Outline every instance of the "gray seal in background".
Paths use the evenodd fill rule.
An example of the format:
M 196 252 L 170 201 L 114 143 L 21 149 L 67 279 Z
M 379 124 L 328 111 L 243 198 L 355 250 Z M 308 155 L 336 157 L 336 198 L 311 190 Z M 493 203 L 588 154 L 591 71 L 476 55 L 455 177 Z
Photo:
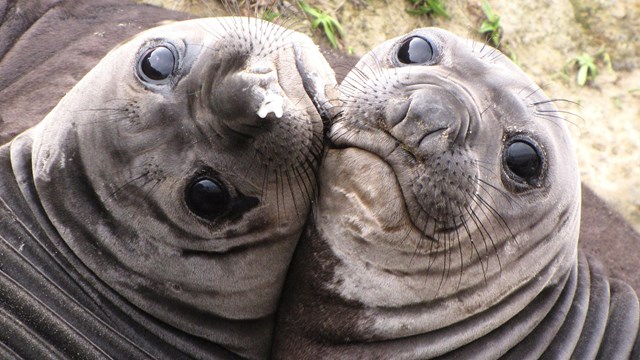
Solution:
M 319 200 L 314 215 L 295 253 L 279 312 L 273 351 L 274 358 L 317 359 L 391 358 L 402 359 L 449 358 L 453 359 L 538 358 L 638 358 L 638 297 L 625 283 L 608 279 L 600 264 L 577 251 L 580 220 L 580 187 L 578 167 L 562 113 L 522 71 L 497 50 L 436 28 L 425 28 L 385 42 L 363 57 L 340 85 L 343 113 L 332 126 L 329 136 L 332 145 L 320 169 Z
M 263 358 L 268 355 L 276 306 L 291 257 L 307 217 L 316 186 L 316 171 L 322 148 L 323 120 L 330 108 L 326 93 L 337 90 L 333 72 L 311 40 L 303 35 L 256 18 L 210 18 L 175 23 L 145 31 L 115 49 L 90 71 L 39 124 L 0 149 L 1 177 L 0 191 L 1 217 L 0 236 L 1 358 L 43 358 L 47 356 L 91 358 Z

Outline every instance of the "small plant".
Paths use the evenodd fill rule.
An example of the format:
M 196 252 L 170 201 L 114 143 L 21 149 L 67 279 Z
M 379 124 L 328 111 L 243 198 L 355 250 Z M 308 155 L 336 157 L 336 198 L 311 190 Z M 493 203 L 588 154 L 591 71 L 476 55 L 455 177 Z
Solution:
M 496 15 L 487 0 L 483 0 L 481 7 L 485 15 L 485 18 L 482 23 L 479 29 L 480 34 L 485 35 L 492 42 L 495 47 L 499 47 L 500 43 L 501 33 L 500 16 Z
M 308 15 L 312 17 L 311 25 L 314 30 L 321 26 L 328 40 L 334 48 L 338 48 L 338 37 L 342 38 L 344 34 L 343 28 L 337 20 L 325 12 L 312 7 L 303 1 L 298 1 L 300 8 Z
M 593 55 L 593 56 L 587 53 L 583 53 L 568 60 L 565 65 L 565 73 L 568 74 L 571 69 L 577 67 L 577 71 L 576 82 L 579 86 L 583 86 L 587 84 L 587 82 L 593 82 L 598 74 L 599 70 L 598 63 L 601 63 L 605 65 L 609 71 L 612 71 L 611 59 L 608 53 L 601 48 L 597 53 Z
M 446 17 L 448 20 L 449 16 L 444 7 L 444 5 L 441 0 L 408 0 L 411 4 L 412 8 L 405 11 L 409 14 L 419 16 L 421 15 L 436 16 Z
M 263 13 L 262 15 L 262 19 L 267 21 L 272 22 L 278 17 L 281 15 L 277 12 L 270 9 L 266 9 Z

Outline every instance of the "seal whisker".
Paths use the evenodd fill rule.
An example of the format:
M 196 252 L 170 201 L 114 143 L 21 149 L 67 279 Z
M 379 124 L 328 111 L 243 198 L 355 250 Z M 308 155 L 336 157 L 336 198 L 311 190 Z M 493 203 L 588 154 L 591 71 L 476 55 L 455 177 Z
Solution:
M 359 130 L 354 131 L 350 131 L 345 129 L 343 132 L 336 135 L 332 135 L 332 141 L 335 143 L 339 141 L 342 142 L 350 142 L 356 135 L 357 137 L 360 132 Z
M 223 6 L 227 13 L 231 14 L 240 15 L 241 13 L 239 2 L 235 0 L 222 0 L 221 2 Z M 206 1 L 204 0 L 199 0 L 204 3 Z
M 485 226 L 484 223 L 473 208 L 467 207 L 466 210 L 472 220 L 475 224 L 477 229 L 481 236 L 484 244 L 485 250 L 485 256 L 487 263 L 487 271 L 489 268 L 489 250 L 487 242 L 487 237 L 488 237 L 498 261 L 500 272 L 502 268 L 495 243 L 491 234 Z M 467 193 L 468 196 L 471 197 L 471 195 Z
M 283 16 L 283 12 L 279 12 L 280 16 L 276 17 L 273 22 L 279 25 L 284 28 L 303 32 L 303 20 L 297 18 L 292 14 L 287 13 Z M 273 8 L 276 9 L 279 3 L 274 1 L 273 4 Z M 270 28 L 269 31 L 273 31 Z M 262 33 L 266 33 L 264 30 Z
M 481 238 L 484 246 L 485 255 L 485 259 L 487 259 L 487 271 L 489 266 L 488 257 L 488 245 L 480 224 L 476 219 L 473 214 L 469 206 L 465 206 L 464 209 L 470 220 L 474 223 L 476 231 L 476 233 L 480 233 Z M 478 260 L 482 261 L 482 258 Z
M 514 201 L 515 200 L 510 197 L 509 198 L 509 193 L 495 186 L 488 182 L 476 177 L 472 180 L 470 178 L 469 181 L 477 181 L 478 186 L 484 189 L 487 194 L 495 204 L 496 202 L 492 195 L 491 196 L 491 192 L 487 190 L 484 186 L 487 186 L 491 188 L 504 197 L 513 208 Z
M 223 33 L 228 33 L 229 30 L 224 23 L 225 22 L 220 22 L 220 26 L 223 28 L 219 30 L 219 29 L 216 28 L 208 26 L 209 25 L 207 22 L 203 21 L 197 21 L 196 24 L 201 27 L 204 31 L 213 36 L 215 40 L 221 40 L 223 36 Z
M 491 227 L 492 232 L 489 232 L 484 223 L 480 218 L 474 208 L 472 211 L 478 221 L 481 227 L 485 232 L 488 236 L 491 243 L 498 262 L 500 272 L 502 271 L 502 267 L 501 262 L 497 248 L 497 247 L 491 233 L 497 233 L 494 225 L 492 221 L 489 221 L 489 224 Z M 481 211 L 483 216 L 488 220 L 488 216 L 484 209 L 482 205 L 476 198 L 476 197 L 471 194 L 467 194 L 471 201 L 476 204 L 477 208 Z
M 396 245 L 404 245 L 406 241 L 410 238 L 411 231 L 411 227 L 407 227 L 406 232 L 405 230 L 403 237 L 402 235 L 397 243 L 393 243 Z
M 387 82 L 390 80 L 389 75 L 384 72 L 383 69 L 382 63 L 380 59 L 376 54 L 372 54 L 371 58 L 373 59 L 373 63 L 375 64 L 375 69 L 371 64 L 367 63 L 369 62 L 365 63 L 366 67 L 375 75 L 376 75 L 375 79 L 379 81 L 379 80 L 383 80 Z M 379 78 L 382 77 L 381 79 Z
M 149 175 L 149 171 L 146 172 L 136 177 L 132 178 L 117 188 L 117 189 L 110 193 L 109 197 L 111 200 L 115 200 L 115 196 L 126 187 L 130 185 L 134 182 L 144 178 L 148 176 Z
M 495 48 L 494 49 L 493 53 L 496 54 L 488 61 L 495 64 L 495 61 L 501 57 L 505 56 L 502 52 Z M 499 44 L 498 47 L 500 46 Z
M 370 78 L 368 74 L 363 71 L 365 70 L 359 69 L 354 69 L 353 73 L 354 77 L 354 81 L 351 81 L 351 77 L 344 79 L 342 83 L 349 87 L 342 89 L 345 94 L 349 95 L 351 89 L 352 89 L 360 93 L 366 90 L 376 93 L 378 91 L 375 86 L 376 85 L 369 82 Z M 376 72 L 367 65 L 367 66 L 371 72 Z M 359 83 L 355 81 L 360 80 Z
M 546 110 L 536 108 L 536 115 L 539 115 L 546 116 L 546 114 L 553 114 L 555 113 L 571 115 L 583 121 L 586 121 L 583 117 L 578 114 L 574 113 L 570 111 L 556 109 L 552 109 Z M 571 123 L 572 125 L 576 125 L 576 124 L 562 116 L 559 115 L 556 117 L 567 122 Z
M 445 278 L 446 258 L 446 245 L 442 245 L 445 246 L 445 252 L 443 258 L 443 263 L 442 270 L 440 274 L 440 278 L 436 292 L 436 294 L 439 294 L 441 288 L 444 282 Z M 438 245 L 437 249 L 439 249 L 442 242 L 446 243 L 446 237 L 448 237 L 448 233 L 440 233 L 438 237 L 438 242 L 437 240 Z M 443 241 L 440 239 L 440 235 L 444 237 L 445 237 L 445 240 Z M 435 259 L 434 262 L 435 264 Z
M 456 235 L 457 241 L 458 249 L 460 264 L 460 268 L 458 280 L 458 284 L 456 285 L 456 289 L 459 289 L 461 285 L 463 273 L 464 273 L 464 257 L 462 247 L 462 242 L 460 239 L 459 227 L 458 226 L 454 226 L 454 230 Z
M 504 233 L 512 239 L 513 239 L 516 244 L 519 244 L 515 236 L 511 230 L 508 224 L 502 215 L 481 196 L 478 194 L 477 198 L 490 212 L 500 225 Z M 507 229 L 508 233 L 504 230 Z
M 487 284 L 487 282 L 486 271 L 489 269 L 485 269 L 484 263 L 482 262 L 482 258 L 473 238 L 473 237 L 466 221 L 462 216 L 461 218 L 463 227 L 465 230 L 469 239 L 469 241 L 475 253 L 478 258 L 482 271 L 485 284 Z M 471 252 L 469 261 L 471 262 L 473 254 Z M 460 211 L 462 211 L 461 208 Z
M 496 177 L 499 175 L 495 172 L 494 168 L 497 164 L 490 162 L 486 161 L 472 160 L 472 163 L 478 167 L 478 169 L 482 170 Z
M 209 13 L 210 17 L 216 16 L 214 11 L 211 7 L 208 2 L 204 0 L 200 0 L 200 3 L 204 5 Z M 223 7 L 226 1 L 221 1 L 223 5 Z M 229 14 L 235 14 L 230 12 L 229 12 Z
M 429 272 L 435 262 L 437 255 L 437 250 L 439 249 L 441 240 L 439 238 L 440 234 L 435 234 L 434 233 L 435 237 L 434 241 L 430 241 L 429 250 L 428 249 L 429 259 L 427 265 L 426 272 Z M 427 224 L 425 222 L 425 230 L 423 230 L 422 234 L 424 234 L 425 233 Z M 435 245 L 436 249 L 434 251 L 434 247 Z M 421 235 L 421 237 L 422 237 L 426 235 Z
M 490 104 L 488 105 L 483 109 L 479 112 L 481 119 L 482 117 L 485 113 L 487 111 L 491 108 L 491 105 Z
M 285 186 L 282 166 L 280 166 L 275 170 L 276 178 L 276 183 L 277 193 L 280 195 L 276 197 L 281 201 L 281 207 L 278 203 L 278 210 L 282 209 L 282 218 L 279 217 L 279 219 L 286 219 L 287 212 L 285 196 Z
M 489 46 L 489 38 L 485 38 L 485 40 L 477 53 L 480 54 L 480 58 L 484 58 L 483 56 L 483 52 L 486 47 Z M 474 51 L 475 47 L 475 46 L 477 42 L 473 41 L 472 40 L 472 44 L 474 45 L 472 48 L 472 52 Z
M 547 120 L 553 125 L 557 127 L 558 129 L 562 130 L 562 129 L 561 125 L 552 120 L 560 120 L 564 122 L 568 123 L 572 125 L 579 130 L 580 128 L 577 124 L 567 119 L 563 116 L 554 114 L 554 112 L 548 113 L 536 111 L 534 114 L 534 116 L 540 119 Z
M 523 97 L 523 100 L 527 100 L 530 97 L 542 91 L 542 89 L 538 84 L 531 82 L 530 84 L 524 87 L 519 91 L 518 90 L 518 94 L 521 94 L 522 92 L 531 88 L 533 89 L 527 95 Z
M 491 193 L 485 186 L 487 186 L 495 190 L 507 200 L 510 206 L 513 208 L 514 204 L 519 205 L 513 201 L 515 200 L 508 197 L 508 193 L 504 192 L 500 189 L 489 183 L 479 178 L 469 179 L 467 180 L 472 183 L 475 179 L 475 184 L 487 194 L 493 203 L 497 203 L 496 202 Z M 477 193 L 477 196 L 471 198 L 475 199 L 476 197 L 481 199 L 480 193 Z
M 315 163 L 310 160 L 306 160 L 307 167 L 303 169 L 303 173 L 307 179 L 307 183 L 311 185 L 311 196 L 308 198 L 311 200 L 317 200 L 319 195 L 319 191 L 318 187 L 319 181 L 319 173 L 317 170 L 317 164 L 321 163 L 321 159 L 319 162 Z
M 581 104 L 575 101 L 567 99 L 561 98 L 555 98 L 553 99 L 549 99 L 541 101 L 539 101 L 531 103 L 531 105 L 536 106 L 544 104 L 559 102 L 565 102 L 581 107 Z
M 299 188 L 301 193 L 303 193 L 306 198 L 307 202 L 310 203 L 314 200 L 315 189 L 309 189 L 308 184 L 305 180 L 303 176 L 307 176 L 307 180 L 310 181 L 310 179 L 308 176 L 308 171 L 302 171 L 301 173 L 299 167 L 294 167 L 293 170 L 295 174 L 296 182 Z
M 155 181 L 155 182 L 147 192 L 146 192 L 144 198 L 143 196 L 143 201 L 146 202 L 150 199 L 151 194 L 157 189 L 158 185 L 163 182 L 163 179 L 153 179 L 143 184 L 143 187 L 145 187 L 150 183 Z
M 301 212 L 298 207 L 298 205 L 293 187 L 293 185 L 290 172 L 286 167 L 284 170 L 285 178 L 287 182 L 289 190 L 290 195 L 292 200 L 294 211 L 297 217 L 301 218 Z M 301 187 L 300 189 L 300 184 L 298 183 L 299 190 L 302 191 Z
M 423 233 L 422 233 L 418 240 L 418 241 L 415 247 L 412 255 L 410 259 L 409 264 L 411 266 L 422 244 L 424 237 Z
M 269 200 L 265 194 L 269 194 L 268 190 L 269 180 L 269 176 L 270 172 L 268 167 L 265 165 L 263 165 L 262 185 L 261 188 L 260 197 L 262 198 L 265 203 Z
M 445 248 L 445 256 L 447 259 L 446 263 L 448 263 L 445 276 L 447 280 L 448 279 L 451 267 L 452 259 L 451 259 L 453 251 L 452 248 L 453 248 L 452 243 L 456 241 L 460 242 L 459 234 L 455 231 L 456 236 L 455 240 L 451 235 L 453 234 L 449 229 L 446 233 Z M 443 221 L 443 227 L 452 227 L 456 230 L 458 226 L 457 223 L 457 217 L 452 215 L 451 220 L 453 224 L 449 226 L 449 221 Z M 446 201 L 445 206 L 447 213 L 453 214 L 451 201 Z

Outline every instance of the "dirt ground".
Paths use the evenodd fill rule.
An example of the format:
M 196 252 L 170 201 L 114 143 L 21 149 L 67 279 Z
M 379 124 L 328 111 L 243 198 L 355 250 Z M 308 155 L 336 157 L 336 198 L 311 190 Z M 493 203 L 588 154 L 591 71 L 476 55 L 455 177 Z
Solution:
M 640 231 L 640 31 L 640 2 L 634 0 L 607 2 L 603 0 L 523 1 L 491 0 L 490 5 L 499 16 L 502 33 L 501 49 L 510 55 L 533 80 L 542 86 L 549 97 L 567 99 L 576 103 L 562 103 L 559 108 L 568 112 L 566 119 L 576 143 L 582 178 L 593 190 L 619 211 Z M 339 21 L 345 28 L 340 50 L 359 56 L 384 40 L 404 34 L 417 27 L 438 26 L 463 36 L 481 40 L 478 30 L 484 17 L 480 1 L 444 1 L 449 18 L 408 15 L 406 11 L 411 4 L 405 0 L 307 0 L 309 4 L 325 11 Z M 610 56 L 612 68 L 608 70 L 605 63 L 598 61 L 599 75 L 584 87 L 576 84 L 576 68 L 566 72 L 566 64 L 572 58 L 587 53 L 593 55 L 599 52 Z M 172 9 L 188 11 L 200 16 L 221 15 L 225 13 L 224 7 L 216 0 L 139 0 Z M 285 14 L 289 26 L 312 35 L 319 42 L 326 42 L 320 30 L 313 31 L 294 1 L 279 1 L 275 10 Z M 266 4 L 271 0 L 258 0 L 258 4 Z

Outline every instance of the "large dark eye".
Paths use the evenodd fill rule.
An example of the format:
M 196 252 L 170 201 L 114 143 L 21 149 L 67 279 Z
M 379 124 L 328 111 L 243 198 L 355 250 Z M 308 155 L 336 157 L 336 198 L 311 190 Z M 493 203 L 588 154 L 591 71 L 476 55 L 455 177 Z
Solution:
M 186 195 L 186 204 L 193 213 L 200 217 L 211 220 L 222 214 L 228 209 L 230 201 L 229 194 L 225 187 L 215 180 L 210 178 L 200 178 L 194 182 L 187 188 Z
M 517 140 L 510 143 L 505 150 L 504 157 L 504 163 L 508 171 L 527 182 L 537 178 L 540 174 L 542 169 L 542 160 L 535 146 L 528 142 L 523 140 Z
M 138 71 L 140 76 L 143 80 L 155 83 L 167 79 L 173 72 L 175 65 L 175 57 L 172 51 L 168 48 L 164 46 L 161 46 L 148 50 L 141 58 L 138 65 Z
M 398 51 L 397 57 L 400 62 L 406 64 L 422 64 L 431 62 L 434 56 L 433 49 L 429 41 L 421 37 L 416 36 L 405 39 Z

